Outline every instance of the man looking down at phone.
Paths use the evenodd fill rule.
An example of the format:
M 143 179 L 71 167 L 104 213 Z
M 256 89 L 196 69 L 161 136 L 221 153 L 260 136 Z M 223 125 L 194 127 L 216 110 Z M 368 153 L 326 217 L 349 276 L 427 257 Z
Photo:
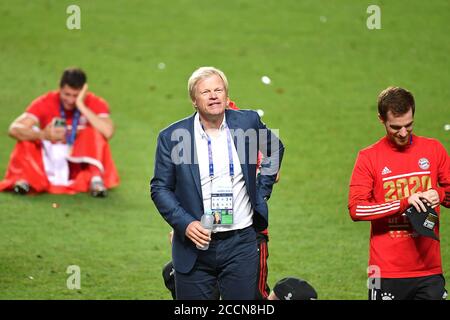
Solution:
M 59 90 L 49 92 L 35 99 L 28 107 L 25 112 L 12 122 L 9 128 L 9 135 L 18 141 L 11 155 L 4 181 L 0 181 L 0 191 L 11 190 L 18 194 L 26 194 L 30 192 L 41 192 L 73 194 L 79 192 L 89 192 L 96 197 L 105 197 L 108 189 L 119 185 L 119 177 L 111 155 L 108 141 L 114 134 L 114 125 L 109 116 L 109 108 L 105 100 L 87 91 L 88 87 L 86 74 L 80 68 L 67 68 L 62 74 Z

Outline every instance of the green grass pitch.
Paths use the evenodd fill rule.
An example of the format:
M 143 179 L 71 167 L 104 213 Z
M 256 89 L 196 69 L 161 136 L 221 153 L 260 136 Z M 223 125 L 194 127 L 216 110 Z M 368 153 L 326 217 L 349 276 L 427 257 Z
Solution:
M 384 132 L 376 117 L 376 97 L 381 90 L 390 85 L 404 86 L 415 94 L 417 107 L 415 133 L 437 138 L 450 150 L 450 132 L 443 129 L 450 120 L 449 62 L 450 5 L 449 1 L 362 1 L 356 0 L 330 1 L 281 1 L 275 0 L 183 1 L 33 1 L 3 1 L 0 6 L 0 175 L 4 174 L 14 141 L 6 135 L 8 126 L 36 96 L 57 87 L 60 74 L 66 66 L 78 65 L 87 71 L 90 89 L 109 101 L 117 130 L 110 145 L 123 183 L 106 199 L 94 199 L 86 194 L 71 196 L 44 195 L 20 197 L 7 193 L 0 194 L 0 299 L 171 299 L 161 280 L 161 267 L 170 259 L 169 228 L 154 207 L 149 194 L 149 182 L 152 176 L 156 138 L 160 129 L 193 112 L 187 93 L 187 79 L 196 67 L 214 65 L 226 73 L 230 82 L 230 95 L 240 107 L 265 110 L 264 120 L 270 127 L 279 129 L 286 148 L 280 183 L 275 188 L 270 204 L 269 282 L 272 287 L 278 279 L 289 275 L 305 278 L 317 289 L 320 299 L 367 299 L 366 272 L 368 253 L 369 223 L 352 223 L 347 211 L 348 184 L 357 151 L 377 140 Z M 450 211 L 442 209 L 441 247 L 445 276 L 450 277 Z M 66 7 L 75 3 L 81 7 L 81 30 L 68 30 Z M 381 30 L 368 30 L 366 8 L 373 3 L 381 7 Z M 81 269 L 81 290 L 69 290 L 66 286 L 68 265 L 78 265 Z M 261 83 L 261 76 L 271 77 L 271 85 Z

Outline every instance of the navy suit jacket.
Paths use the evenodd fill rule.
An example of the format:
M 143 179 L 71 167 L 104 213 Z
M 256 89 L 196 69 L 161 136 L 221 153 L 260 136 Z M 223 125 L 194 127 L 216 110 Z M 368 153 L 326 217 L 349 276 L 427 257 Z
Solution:
M 155 158 L 154 175 L 150 183 L 152 199 L 161 215 L 174 228 L 174 234 L 172 246 L 172 254 L 174 269 L 181 273 L 188 273 L 192 268 L 197 258 L 198 250 L 190 239 L 185 236 L 185 232 L 188 225 L 195 220 L 200 220 L 204 210 L 199 169 L 195 147 L 194 123 L 195 113 L 193 115 L 179 121 L 164 129 L 159 133 Z M 268 208 L 266 202 L 271 194 L 276 175 L 273 168 L 278 171 L 281 164 L 284 148 L 281 142 L 261 121 L 259 116 L 256 112 L 248 110 L 227 110 L 225 114 L 227 124 L 233 136 L 234 143 L 238 153 L 247 191 L 254 211 L 253 224 L 257 230 L 262 230 L 268 227 Z M 262 174 L 256 176 L 257 167 L 256 162 L 257 152 L 254 148 L 260 149 L 264 156 Z M 243 137 L 242 132 L 253 132 L 258 133 L 249 138 Z M 265 167 L 271 168 L 264 174 Z

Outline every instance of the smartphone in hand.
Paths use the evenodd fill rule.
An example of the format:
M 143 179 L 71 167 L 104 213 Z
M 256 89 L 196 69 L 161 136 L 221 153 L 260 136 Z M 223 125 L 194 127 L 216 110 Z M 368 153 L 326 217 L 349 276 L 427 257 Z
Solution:
M 65 127 L 66 125 L 66 120 L 62 118 L 55 118 L 54 121 L 54 126 L 57 127 Z

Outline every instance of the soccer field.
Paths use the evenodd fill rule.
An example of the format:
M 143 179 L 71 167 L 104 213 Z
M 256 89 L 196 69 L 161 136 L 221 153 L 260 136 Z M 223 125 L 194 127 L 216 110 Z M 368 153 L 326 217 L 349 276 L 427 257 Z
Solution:
M 194 69 L 209 64 L 224 71 L 230 83 L 230 96 L 240 107 L 265 110 L 263 120 L 269 127 L 278 129 L 286 148 L 280 179 L 270 200 L 269 285 L 286 276 L 303 277 L 316 288 L 320 299 L 367 299 L 366 274 L 370 223 L 352 223 L 347 210 L 348 182 L 358 150 L 378 140 L 386 132 L 377 119 L 376 98 L 380 91 L 390 85 L 402 86 L 412 91 L 416 100 L 415 134 L 438 138 L 450 152 L 450 132 L 443 129 L 450 121 L 450 22 L 450 2 L 446 0 L 419 1 L 299 0 L 157 1 L 35 1 L 19 0 L 0 2 L 0 171 L 2 178 L 15 141 L 7 137 L 7 127 L 35 97 L 57 88 L 61 71 L 68 66 L 80 66 L 87 72 L 89 88 L 109 102 L 117 130 L 110 146 L 121 177 L 121 186 L 111 191 L 107 199 L 95 199 L 86 194 L 72 196 L 42 195 L 21 197 L 8 193 L 0 193 L 0 299 L 172 299 L 162 282 L 161 267 L 170 260 L 169 227 L 156 210 L 150 197 L 149 182 L 152 176 L 157 134 L 161 129 L 193 112 L 187 91 L 187 80 Z M 446 278 L 450 275 L 450 210 L 443 208 L 441 223 L 441 251 Z M 81 30 L 68 30 L 66 7 L 75 3 L 81 8 Z M 381 29 L 369 30 L 366 25 L 368 5 L 378 5 L 381 9 Z M 81 290 L 69 290 L 66 285 L 69 265 L 78 265 L 81 271 Z M 261 81 L 263 75 L 272 79 L 269 85 Z

